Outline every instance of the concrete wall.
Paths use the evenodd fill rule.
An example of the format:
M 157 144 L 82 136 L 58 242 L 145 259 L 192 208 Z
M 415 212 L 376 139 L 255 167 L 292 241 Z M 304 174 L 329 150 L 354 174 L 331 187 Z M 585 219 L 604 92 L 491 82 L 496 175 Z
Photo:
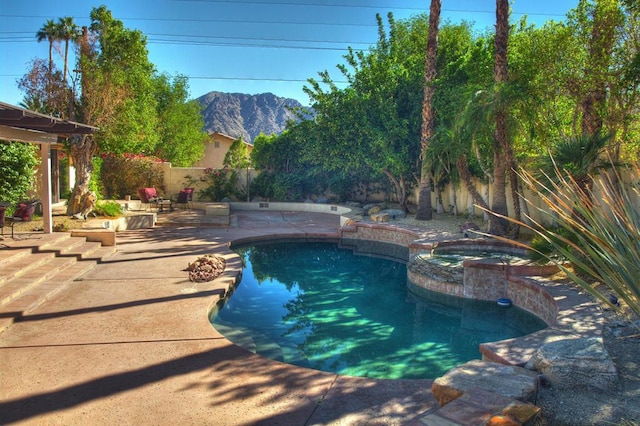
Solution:
M 188 181 L 192 182 L 189 186 L 196 187 L 196 197 L 199 190 L 205 188 L 207 183 L 200 181 L 205 173 L 205 167 L 178 168 L 172 167 L 170 163 L 164 163 L 164 184 L 167 196 L 175 195 L 183 188 L 187 186 Z M 480 209 L 474 206 L 474 202 L 472 196 L 464 186 L 449 184 L 442 192 L 442 200 L 446 213 L 450 212 L 455 199 L 458 215 L 465 216 L 481 217 L 486 220 L 488 216 Z M 550 224 L 549 216 L 540 212 L 546 207 L 544 201 L 534 196 L 530 191 L 525 189 L 523 194 L 532 204 L 521 202 L 523 221 L 528 222 L 524 215 L 528 215 L 536 221 L 546 224 Z M 476 180 L 475 188 L 487 201 L 490 206 L 492 202 L 491 186 Z M 631 201 L 635 204 L 636 209 L 640 209 L 640 194 L 628 185 Z M 383 193 L 370 194 L 368 202 L 382 202 L 388 194 Z M 638 183 L 638 176 L 628 172 L 623 178 L 625 182 Z M 239 170 L 240 183 L 243 187 L 247 185 L 246 170 Z M 510 214 L 512 214 L 512 204 L 510 190 L 507 188 L 507 201 Z M 250 169 L 248 181 L 253 180 L 260 172 Z M 432 191 L 432 207 L 436 209 L 436 193 Z M 413 204 L 417 199 L 417 188 L 411 198 Z M 251 193 L 250 198 L 254 198 Z
M 192 167 L 188 168 L 172 167 L 171 163 L 163 163 L 163 168 L 165 195 L 167 197 L 175 196 L 182 189 L 186 187 L 195 187 L 195 195 L 194 199 L 197 200 L 199 190 L 205 189 L 209 184 L 203 181 L 206 168 L 202 167 Z M 238 170 L 239 180 L 239 185 L 245 187 L 247 183 L 247 169 L 242 170 Z M 259 173 L 251 169 L 248 178 L 249 182 Z

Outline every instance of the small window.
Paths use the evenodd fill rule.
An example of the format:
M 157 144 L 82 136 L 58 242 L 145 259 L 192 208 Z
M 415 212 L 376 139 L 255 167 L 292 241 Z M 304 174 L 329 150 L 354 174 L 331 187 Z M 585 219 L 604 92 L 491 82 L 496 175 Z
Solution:
M 220 148 L 220 142 L 218 141 L 214 141 L 214 148 Z

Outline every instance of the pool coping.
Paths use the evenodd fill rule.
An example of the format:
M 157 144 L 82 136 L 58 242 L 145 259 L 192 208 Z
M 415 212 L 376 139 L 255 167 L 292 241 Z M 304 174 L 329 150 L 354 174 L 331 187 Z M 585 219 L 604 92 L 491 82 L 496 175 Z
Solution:
M 509 275 L 510 295 L 514 305 L 531 312 L 547 322 L 547 328 L 525 336 L 480 344 L 479 351 L 483 360 L 497 362 L 510 365 L 524 366 L 531 358 L 539 347 L 544 344 L 569 338 L 596 337 L 601 338 L 604 319 L 600 310 L 588 294 L 575 288 L 567 281 L 557 282 L 547 278 L 522 275 Z M 326 240 L 363 239 L 370 241 L 379 241 L 406 246 L 411 254 L 432 248 L 437 241 L 429 241 L 414 230 L 407 229 L 400 226 L 375 223 L 358 222 L 340 228 L 337 233 L 326 233 L 307 232 L 280 234 L 274 234 L 240 238 L 229 241 L 228 250 L 236 256 L 229 247 L 254 241 L 266 241 L 278 239 Z M 544 305 L 549 306 L 553 309 L 552 313 L 527 309 L 520 301 L 518 295 L 524 289 L 544 301 Z M 209 319 L 220 300 L 228 295 L 229 288 L 223 294 L 211 302 L 208 308 Z M 239 269 L 235 270 L 228 265 L 223 275 L 241 276 L 242 271 L 241 263 L 238 256 Z M 364 230 L 365 238 L 358 238 L 358 232 Z M 462 296 L 459 291 L 454 290 L 448 294 Z M 374 234 L 380 235 L 383 239 L 371 239 Z M 233 282 L 229 285 L 233 286 L 237 283 Z M 496 268 L 503 267 L 497 264 Z

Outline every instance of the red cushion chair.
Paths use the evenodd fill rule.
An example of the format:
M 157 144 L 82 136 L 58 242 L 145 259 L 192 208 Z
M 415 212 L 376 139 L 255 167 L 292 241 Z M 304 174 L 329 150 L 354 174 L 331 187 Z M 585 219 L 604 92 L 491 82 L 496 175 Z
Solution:
M 140 198 L 142 204 L 145 205 L 147 210 L 155 205 L 157 208 L 157 203 L 159 199 L 157 192 L 155 188 L 151 187 L 151 188 L 138 188 L 138 194 Z
M 185 208 L 193 209 L 193 194 L 196 188 L 183 188 L 178 194 L 176 203 L 181 205 Z
M 24 201 L 17 204 L 14 210 L 12 217 L 8 218 L 5 217 L 5 208 L 3 207 L 0 216 L 0 223 L 1 235 L 4 236 L 4 226 L 11 225 L 12 232 L 10 237 L 14 238 L 14 227 L 15 223 L 20 222 L 26 222 L 31 221 L 33 216 L 35 212 L 36 205 L 40 202 L 37 200 L 30 201 Z

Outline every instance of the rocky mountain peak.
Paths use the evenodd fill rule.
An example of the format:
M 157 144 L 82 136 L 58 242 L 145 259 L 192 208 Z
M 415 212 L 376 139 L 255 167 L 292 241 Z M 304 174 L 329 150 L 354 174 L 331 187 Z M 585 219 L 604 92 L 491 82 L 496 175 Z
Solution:
M 289 121 L 297 119 L 291 108 L 303 107 L 301 103 L 294 99 L 279 97 L 271 93 L 265 93 L 253 95 L 238 93 L 228 93 L 213 91 L 196 99 L 203 107 L 203 115 L 205 123 L 205 129 L 209 132 L 216 131 L 235 138 L 242 136 L 243 140 L 251 143 L 262 132 L 268 135 L 281 133 Z

